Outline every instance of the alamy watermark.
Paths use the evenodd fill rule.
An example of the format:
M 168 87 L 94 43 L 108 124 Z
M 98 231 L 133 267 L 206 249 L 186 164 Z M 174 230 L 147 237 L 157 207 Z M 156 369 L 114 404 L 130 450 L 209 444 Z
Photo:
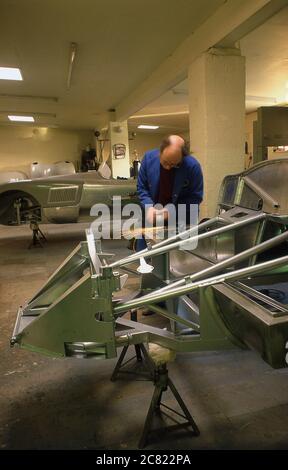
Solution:
M 109 239 L 118 240 L 122 238 L 129 240 L 133 238 L 140 239 L 143 237 L 147 240 L 152 240 L 159 241 L 165 238 L 174 236 L 178 233 L 181 240 L 186 240 L 181 246 L 182 249 L 196 249 L 198 241 L 198 215 L 199 211 L 198 204 L 180 204 L 176 205 L 172 204 L 168 204 L 164 207 L 160 204 L 153 205 L 149 204 L 143 208 L 138 204 L 130 203 L 126 204 L 122 201 L 121 196 L 113 196 L 111 206 L 101 203 L 93 205 L 90 212 L 90 216 L 94 219 L 90 227 L 93 233 L 95 239 Z

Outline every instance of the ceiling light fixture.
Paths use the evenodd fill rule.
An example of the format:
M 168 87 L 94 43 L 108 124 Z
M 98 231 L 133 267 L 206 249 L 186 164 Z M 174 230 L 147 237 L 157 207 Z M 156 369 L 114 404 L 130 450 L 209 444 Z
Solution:
M 21 81 L 23 80 L 21 72 L 19 68 L 4 67 L 0 67 L 0 79 L 5 80 L 12 80 Z
M 0 115 L 17 116 L 18 116 L 20 112 L 22 117 L 23 115 L 24 117 L 29 116 L 40 117 L 40 118 L 45 117 L 57 118 L 55 117 L 58 116 L 54 113 L 48 113 L 36 112 L 31 110 L 27 111 L 11 110 L 12 109 L 6 110 L 8 109 L 4 110 L 0 109 Z
M 140 129 L 147 129 L 154 130 L 159 128 L 159 126 L 151 125 L 138 125 L 137 127 Z
M 10 121 L 25 122 L 35 122 L 34 117 L 30 116 L 11 115 L 8 115 L 8 117 Z
M 5 93 L 0 93 L 0 98 L 25 99 L 45 100 L 49 101 L 58 102 L 60 98 L 56 97 L 43 96 L 25 95 L 9 94 Z
M 163 113 L 140 114 L 136 114 L 129 117 L 129 120 L 136 119 L 141 119 L 162 117 L 169 116 L 188 115 L 189 113 L 189 109 L 182 111 L 167 112 Z
M 77 49 L 77 43 L 71 41 L 70 46 L 69 65 L 68 70 L 67 85 L 67 89 L 70 89 L 71 84 L 71 80 L 73 68 L 75 61 Z

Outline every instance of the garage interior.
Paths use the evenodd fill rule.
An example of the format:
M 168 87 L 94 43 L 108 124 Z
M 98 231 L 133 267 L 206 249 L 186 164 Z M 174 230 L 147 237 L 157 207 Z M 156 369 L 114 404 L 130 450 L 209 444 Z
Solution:
M 20 68 L 22 80 L 0 79 L 0 198 L 4 186 L 37 181 L 48 176 L 51 168 L 64 178 L 69 167 L 69 177 L 84 173 L 83 162 L 87 152 L 95 151 L 97 168 L 109 169 L 111 178 L 124 186 L 137 184 L 132 171 L 146 152 L 159 146 L 165 135 L 178 134 L 190 142 L 190 150 L 202 165 L 204 179 L 204 198 L 200 208 L 200 219 L 215 218 L 221 183 L 225 177 L 251 170 L 254 165 L 288 159 L 288 0 L 207 0 L 188 2 L 184 0 L 147 1 L 138 5 L 130 0 L 97 2 L 90 0 L 75 2 L 50 0 L 46 2 L 3 0 L 0 7 L 1 28 L 0 68 Z M 63 449 L 124 450 L 137 449 L 153 392 L 153 381 L 133 376 L 110 381 L 118 358 L 99 360 L 92 358 L 54 357 L 10 346 L 18 310 L 33 296 L 79 244 L 84 241 L 91 222 L 77 213 L 73 220 L 56 219 L 61 210 L 46 212 L 39 225 L 47 241 L 36 238 L 34 247 L 27 211 L 18 213 L 13 199 L 16 220 L 7 218 L 0 224 L 0 401 L 0 450 L 33 449 Z M 169 364 L 169 374 L 200 430 L 200 436 L 194 436 L 185 428 L 151 434 L 145 448 L 152 450 L 215 449 L 288 449 L 288 339 L 283 353 L 283 366 L 274 368 L 256 350 L 245 348 L 178 353 Z M 132 254 L 127 239 L 103 240 L 103 251 L 115 254 L 114 262 Z M 169 327 L 169 321 L 140 309 L 137 321 L 163 329 Z M 130 275 L 127 290 L 139 289 L 141 275 Z M 32 117 L 33 121 L 11 122 L 8 116 Z M 169 390 L 165 401 L 171 408 L 175 405 Z M 6 201 L 0 199 L 0 216 L 6 212 Z M 135 352 L 132 344 L 126 352 L 129 359 Z M 116 150 L 121 151 L 125 148 L 124 158 L 117 158 Z M 96 174 L 96 168 L 89 168 L 89 176 Z M 128 310 L 123 318 L 130 319 Z

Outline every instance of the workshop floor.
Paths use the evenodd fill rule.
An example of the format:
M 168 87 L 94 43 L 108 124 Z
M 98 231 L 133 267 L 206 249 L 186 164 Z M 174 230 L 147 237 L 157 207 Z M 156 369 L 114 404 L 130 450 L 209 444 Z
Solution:
M 18 306 L 30 298 L 84 236 L 84 224 L 65 226 L 42 226 L 49 242 L 42 248 L 27 249 L 31 235 L 28 227 L 0 227 L 0 428 L 0 449 L 136 449 L 153 390 L 152 382 L 145 381 L 109 381 L 116 360 L 101 361 L 72 359 L 53 359 L 15 348 L 10 350 L 9 344 Z M 274 370 L 254 352 L 237 350 L 230 352 L 224 352 L 178 355 L 175 362 L 170 365 L 170 375 L 202 432 L 199 437 L 192 437 L 186 432 L 162 433 L 152 439 L 149 449 L 288 449 L 288 369 Z M 126 242 L 105 242 L 110 251 L 118 250 L 119 257 L 127 253 Z M 173 406 L 170 394 L 166 403 Z

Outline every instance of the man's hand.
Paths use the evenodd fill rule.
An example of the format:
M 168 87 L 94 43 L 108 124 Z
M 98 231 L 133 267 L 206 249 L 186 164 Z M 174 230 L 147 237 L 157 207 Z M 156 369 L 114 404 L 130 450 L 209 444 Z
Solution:
M 164 221 L 168 220 L 169 214 L 168 210 L 164 208 L 165 209 L 155 209 L 154 207 L 150 207 L 147 212 L 147 219 L 148 223 L 152 225 L 156 220 L 157 219 L 161 217 L 161 222 Z

